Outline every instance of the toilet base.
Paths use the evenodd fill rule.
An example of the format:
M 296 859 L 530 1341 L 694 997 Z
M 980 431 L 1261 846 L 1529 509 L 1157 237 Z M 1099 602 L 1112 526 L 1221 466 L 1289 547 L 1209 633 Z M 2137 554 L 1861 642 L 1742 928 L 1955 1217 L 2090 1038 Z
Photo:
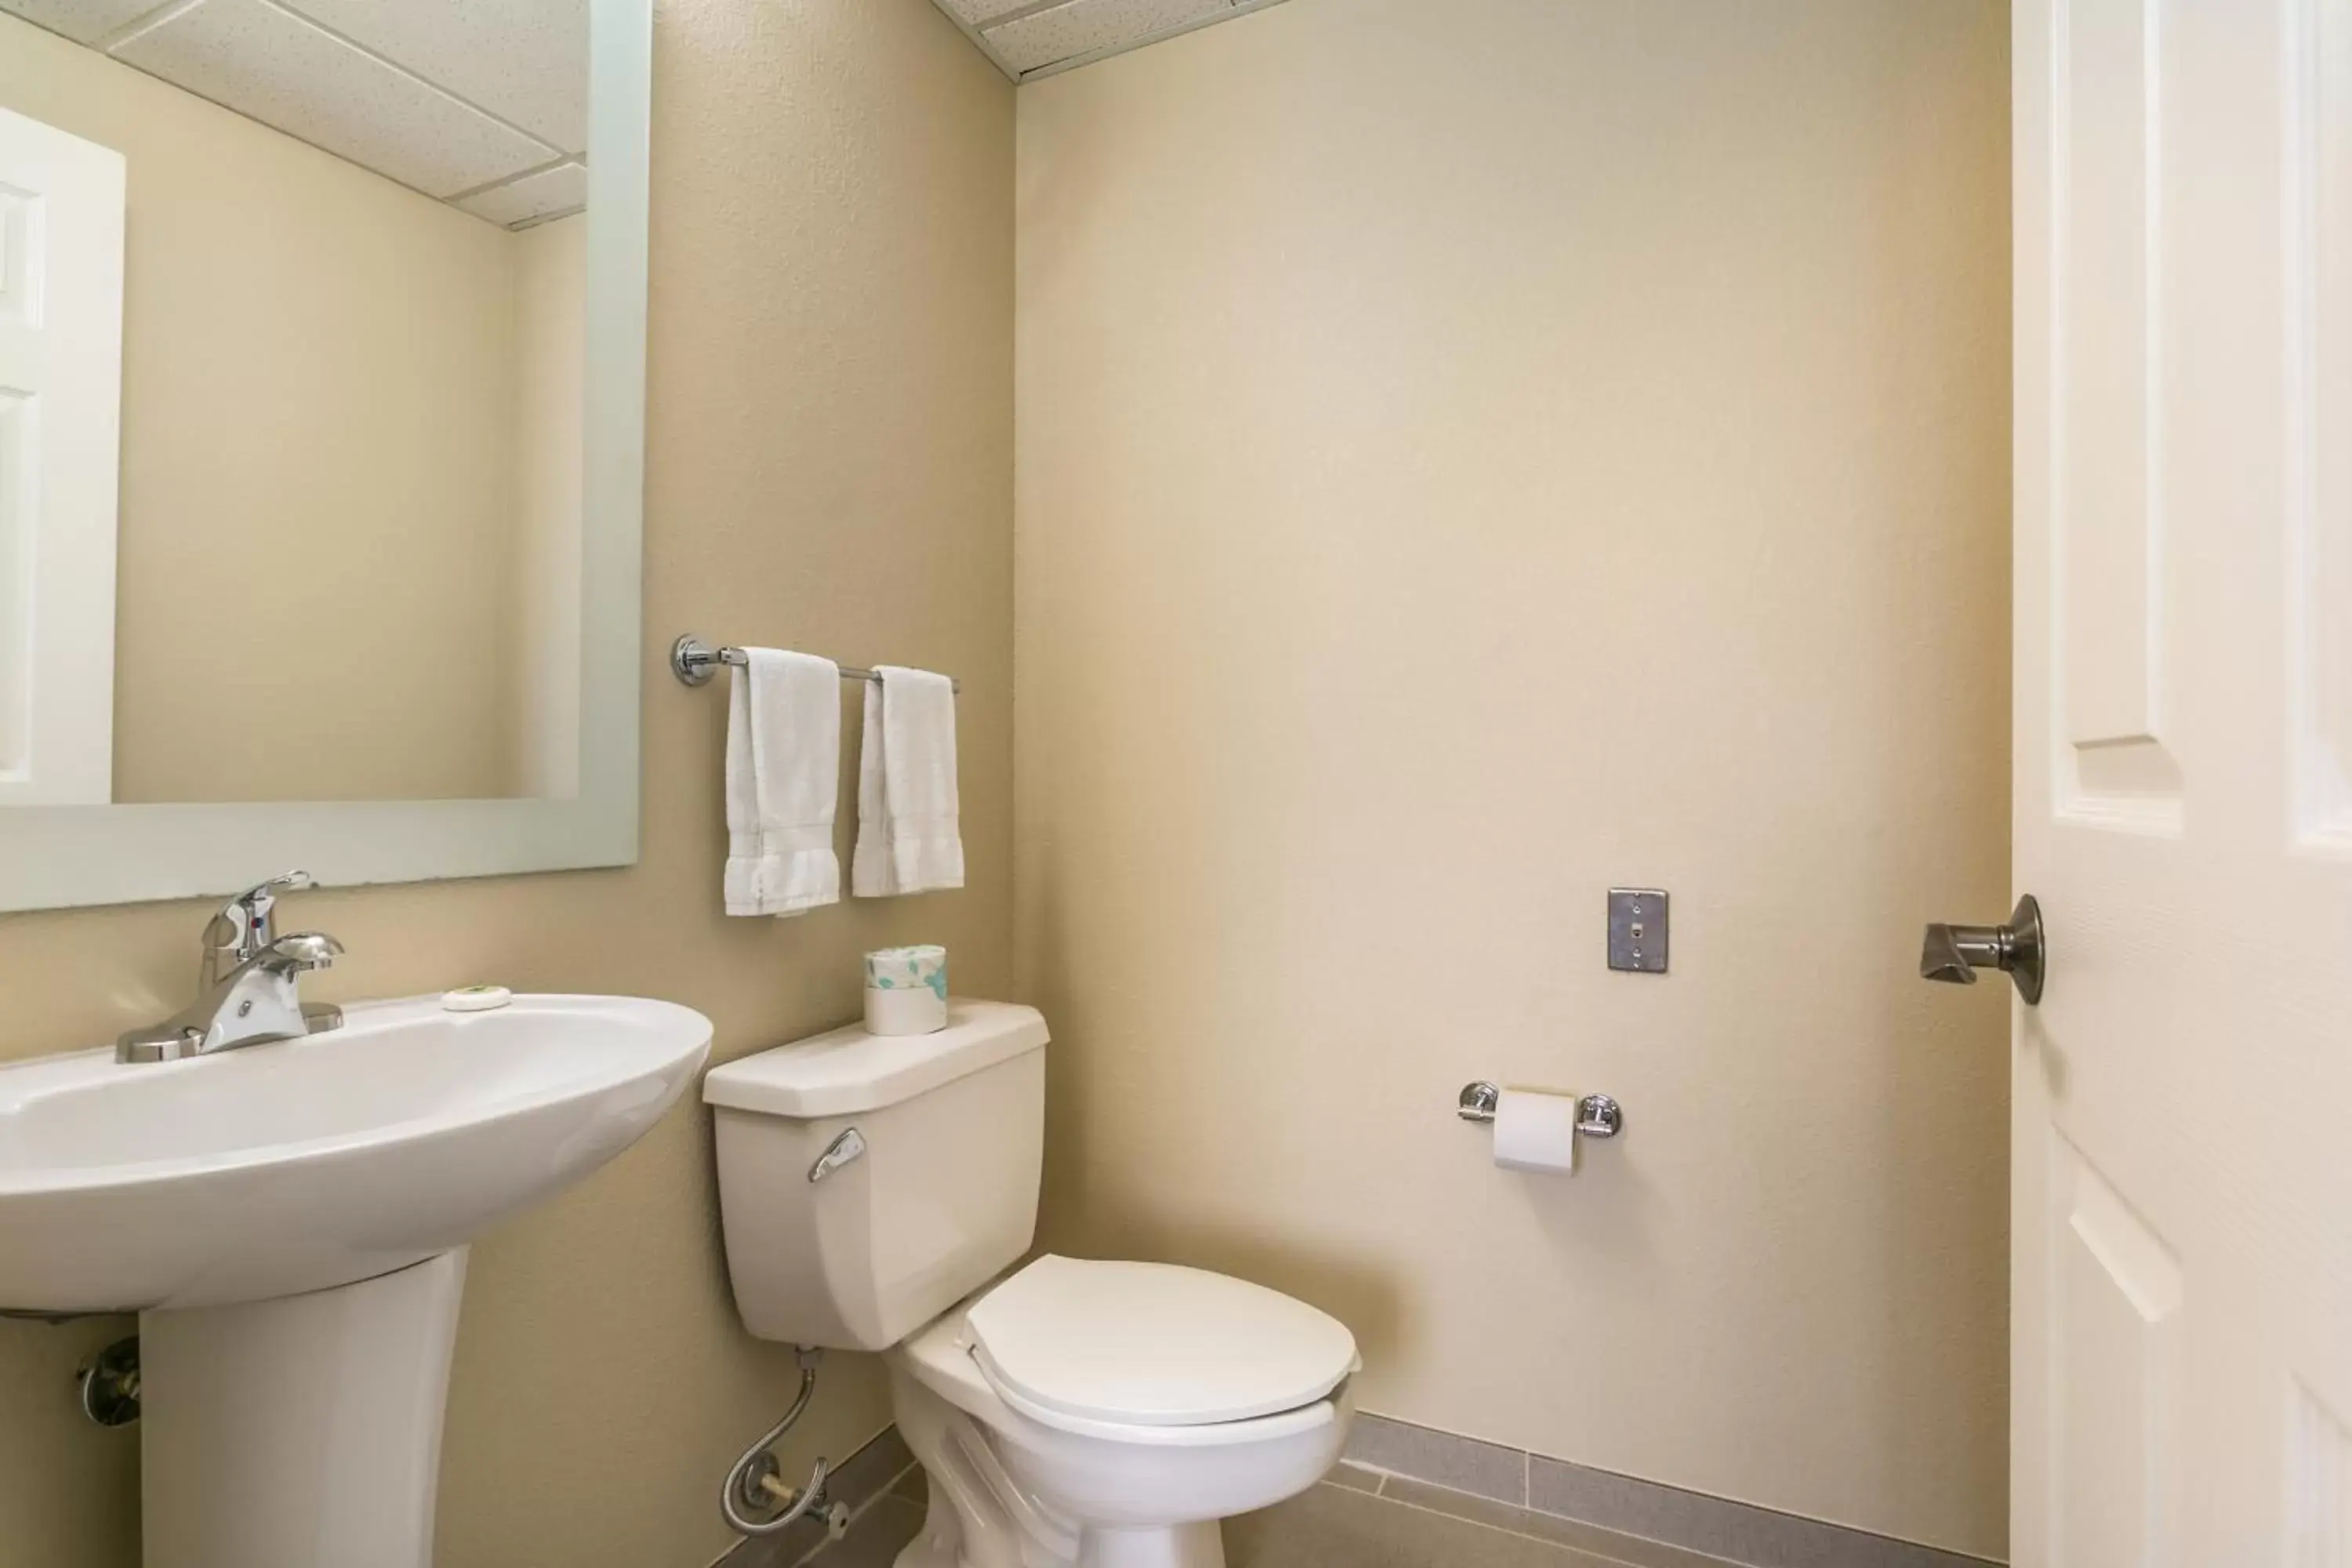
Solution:
M 1220 1522 L 1201 1521 L 1181 1525 L 1146 1529 L 1105 1528 L 1082 1531 L 1078 1568 L 1225 1568 Z
M 1221 1527 L 1215 1521 L 1141 1530 L 1109 1529 L 1080 1531 L 1076 1568 L 1225 1568 Z M 972 1568 L 961 1552 L 961 1531 L 950 1508 L 935 1501 L 921 1533 L 898 1554 L 894 1568 Z
M 898 1556 L 895 1568 L 1225 1568 L 1220 1521 L 1212 1520 L 1155 1525 L 1090 1525 L 1071 1520 L 1019 1482 L 1005 1468 L 982 1423 L 893 1368 L 892 1407 L 902 1436 L 925 1471 L 930 1498 L 923 1530 Z
M 1036 1568 L 1069 1561 L 1077 1568 L 1225 1568 L 1220 1522 L 1200 1521 L 1181 1525 L 1137 1529 L 1108 1528 L 1078 1531 L 1076 1558 L 1027 1559 Z M 952 1505 L 934 1496 L 922 1532 L 898 1554 L 894 1568 L 982 1568 L 961 1551 L 964 1534 Z

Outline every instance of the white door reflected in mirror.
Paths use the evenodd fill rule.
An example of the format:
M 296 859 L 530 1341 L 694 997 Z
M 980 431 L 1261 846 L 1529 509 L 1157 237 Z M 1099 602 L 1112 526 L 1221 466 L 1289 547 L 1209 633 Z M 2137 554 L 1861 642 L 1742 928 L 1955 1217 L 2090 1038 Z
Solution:
M 110 148 L 0 107 L 0 805 L 103 804 L 111 799 L 117 471 L 122 351 L 125 162 Z

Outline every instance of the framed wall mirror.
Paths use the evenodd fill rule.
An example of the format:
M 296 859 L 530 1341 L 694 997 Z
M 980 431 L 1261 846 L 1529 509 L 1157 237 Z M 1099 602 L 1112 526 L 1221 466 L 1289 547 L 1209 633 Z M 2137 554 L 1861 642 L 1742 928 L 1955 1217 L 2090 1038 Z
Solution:
M 628 864 L 636 855 L 650 0 L 0 0 L 0 910 L 24 910 L 223 893 L 293 865 L 335 885 Z

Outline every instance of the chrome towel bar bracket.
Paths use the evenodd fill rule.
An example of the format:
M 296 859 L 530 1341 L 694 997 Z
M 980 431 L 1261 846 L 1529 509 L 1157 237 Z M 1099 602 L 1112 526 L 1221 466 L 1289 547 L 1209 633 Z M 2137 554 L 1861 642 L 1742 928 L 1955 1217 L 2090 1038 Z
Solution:
M 1623 1130 L 1622 1108 L 1611 1096 L 1591 1093 L 1579 1099 L 1576 1131 L 1581 1136 L 1603 1140 L 1614 1138 Z M 1457 1099 L 1457 1115 L 1464 1121 L 1488 1124 L 1495 1120 L 1501 1092 L 1494 1083 L 1482 1080 L 1464 1086 Z
M 671 647 L 668 664 L 675 677 L 685 686 L 698 687 L 708 683 L 720 666 L 741 667 L 747 662 L 743 648 L 732 646 L 713 647 L 691 633 L 679 637 Z M 865 668 L 844 665 L 838 668 L 843 679 L 879 680 L 878 671 Z M 960 692 L 961 681 L 951 681 L 951 687 Z

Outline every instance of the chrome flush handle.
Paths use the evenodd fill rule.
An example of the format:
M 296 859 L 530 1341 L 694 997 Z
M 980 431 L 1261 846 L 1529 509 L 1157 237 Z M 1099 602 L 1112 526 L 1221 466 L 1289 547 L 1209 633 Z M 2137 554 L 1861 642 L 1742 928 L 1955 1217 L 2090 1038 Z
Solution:
M 812 1184 L 819 1183 L 842 1167 L 862 1157 L 868 1148 L 857 1128 L 853 1125 L 838 1135 L 812 1165 L 807 1173 L 807 1181 Z

